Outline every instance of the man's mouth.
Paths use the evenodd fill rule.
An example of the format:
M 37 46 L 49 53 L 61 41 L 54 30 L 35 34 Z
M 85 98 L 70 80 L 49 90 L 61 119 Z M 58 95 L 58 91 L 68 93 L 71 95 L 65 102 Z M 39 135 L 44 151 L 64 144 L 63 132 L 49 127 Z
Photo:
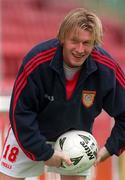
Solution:
M 76 58 L 80 58 L 79 59 L 84 57 L 86 55 L 81 54 L 83 55 L 74 54 L 72 55 Z

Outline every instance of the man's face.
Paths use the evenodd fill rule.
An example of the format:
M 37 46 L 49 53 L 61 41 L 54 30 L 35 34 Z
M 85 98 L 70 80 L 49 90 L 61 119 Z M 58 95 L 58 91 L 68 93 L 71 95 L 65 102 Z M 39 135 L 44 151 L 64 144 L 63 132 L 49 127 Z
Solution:
M 86 59 L 90 54 L 94 46 L 94 42 L 92 33 L 86 30 L 80 29 L 80 28 L 75 31 L 68 33 L 63 42 L 62 41 L 63 47 L 63 57 L 66 64 L 71 67 L 78 67 L 82 65 Z

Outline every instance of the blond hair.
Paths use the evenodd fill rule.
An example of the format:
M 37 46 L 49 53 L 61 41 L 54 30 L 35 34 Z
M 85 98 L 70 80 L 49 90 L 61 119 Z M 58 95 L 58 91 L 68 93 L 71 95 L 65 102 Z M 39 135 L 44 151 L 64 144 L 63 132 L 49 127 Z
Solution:
M 83 8 L 78 8 L 74 10 L 68 13 L 68 14 L 64 19 L 60 26 L 57 36 L 57 37 L 61 43 L 62 43 L 65 38 L 67 34 L 74 30 L 78 30 L 76 29 L 79 28 L 92 32 L 94 39 L 94 44 L 100 44 L 102 43 L 102 39 L 103 33 L 101 20 L 93 13 Z

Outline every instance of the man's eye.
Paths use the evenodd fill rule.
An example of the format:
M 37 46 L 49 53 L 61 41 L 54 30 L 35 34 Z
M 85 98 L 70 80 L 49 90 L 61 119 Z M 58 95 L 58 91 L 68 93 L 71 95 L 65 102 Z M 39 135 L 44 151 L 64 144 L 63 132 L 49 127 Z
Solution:
M 89 45 L 91 43 L 89 42 L 84 42 L 85 45 Z
M 76 39 L 71 39 L 72 42 L 77 43 L 79 41 Z
M 91 46 L 92 44 L 92 42 L 84 42 L 83 44 L 87 46 Z
M 74 39 L 73 38 L 72 43 L 78 43 L 78 41 Z

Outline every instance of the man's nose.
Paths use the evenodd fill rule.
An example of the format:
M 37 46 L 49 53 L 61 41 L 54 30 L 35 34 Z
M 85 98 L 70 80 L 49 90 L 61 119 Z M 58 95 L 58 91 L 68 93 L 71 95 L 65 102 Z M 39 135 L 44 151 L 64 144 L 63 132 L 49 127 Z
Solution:
M 79 43 L 77 47 L 77 52 L 82 54 L 83 52 L 84 54 L 85 49 L 82 43 Z

